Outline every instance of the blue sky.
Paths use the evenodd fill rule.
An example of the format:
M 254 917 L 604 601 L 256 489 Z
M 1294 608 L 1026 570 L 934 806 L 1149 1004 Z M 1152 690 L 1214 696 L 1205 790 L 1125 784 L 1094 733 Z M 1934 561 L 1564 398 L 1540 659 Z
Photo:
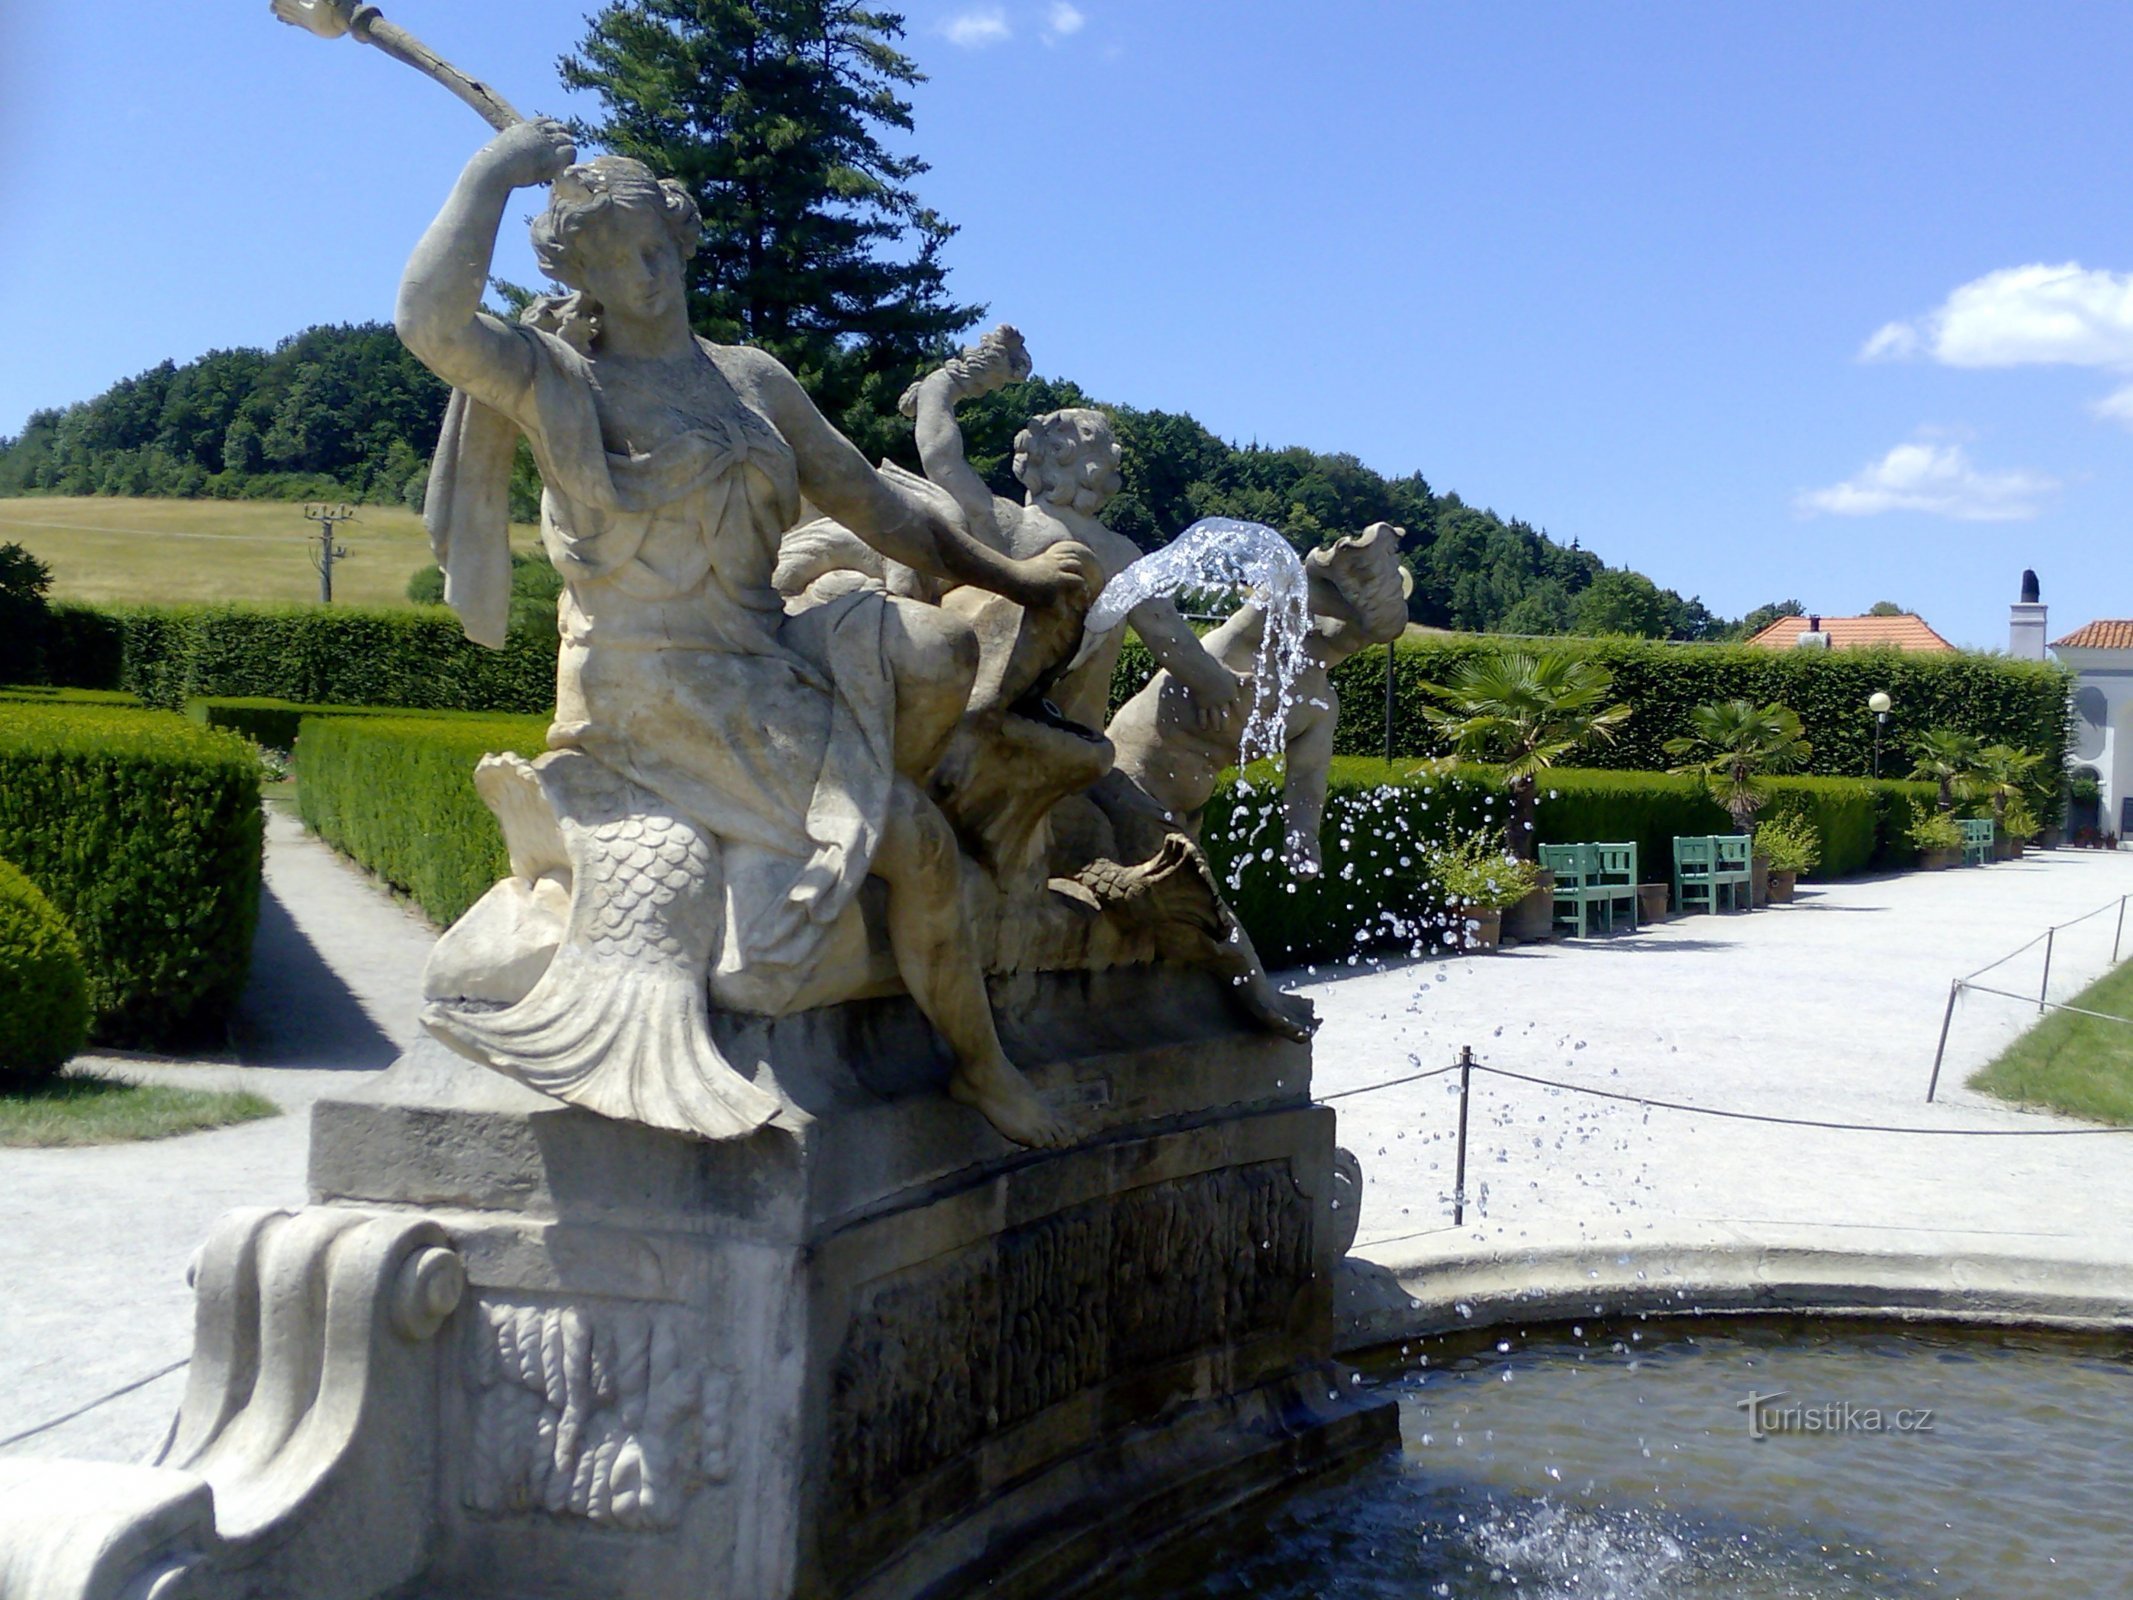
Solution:
M 2099 615 L 2133 615 L 2133 214 L 2123 179 L 2133 140 L 2133 8 L 2091 5 L 1211 4 L 1171 0 L 911 0 L 905 45 L 931 77 L 915 94 L 922 196 L 962 229 L 949 248 L 955 291 L 1023 328 L 1038 367 L 1110 400 L 1189 411 L 1226 437 L 1351 451 L 1639 568 L 1727 614 L 1788 595 L 1832 614 L 1897 599 L 1963 643 L 2000 647 L 2021 567 L 2039 568 L 2056 633 Z M 0 432 L 165 358 L 278 338 L 312 322 L 386 317 L 403 256 L 484 129 L 445 93 L 375 53 L 277 25 L 262 0 L 157 8 L 90 3 L 0 8 L 0 128 L 15 161 L 0 280 L 15 313 L 0 374 Z M 580 34 L 584 0 L 401 0 L 386 12 L 529 110 L 568 112 L 552 63 Z M 535 277 L 515 228 L 501 270 Z

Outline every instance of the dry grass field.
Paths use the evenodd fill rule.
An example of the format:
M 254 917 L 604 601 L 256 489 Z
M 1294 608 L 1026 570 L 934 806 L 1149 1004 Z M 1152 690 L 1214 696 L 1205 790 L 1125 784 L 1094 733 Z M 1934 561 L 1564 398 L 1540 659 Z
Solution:
M 0 543 L 17 542 L 52 567 L 54 599 L 130 603 L 218 601 L 300 602 L 318 599 L 318 578 L 309 558 L 306 539 L 317 531 L 297 503 L 103 497 L 0 499 Z M 400 506 L 360 506 L 357 519 L 341 528 L 340 541 L 351 554 L 334 569 L 334 597 L 337 604 L 403 606 L 407 580 L 432 559 L 420 518 Z M 514 545 L 529 549 L 537 542 L 534 529 L 514 528 Z

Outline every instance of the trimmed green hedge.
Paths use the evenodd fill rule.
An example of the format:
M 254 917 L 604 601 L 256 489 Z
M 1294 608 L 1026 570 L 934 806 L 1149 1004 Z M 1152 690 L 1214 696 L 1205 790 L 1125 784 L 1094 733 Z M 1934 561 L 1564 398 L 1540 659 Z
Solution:
M 227 734 L 203 729 L 174 714 L 103 707 L 13 704 L 0 719 L 0 850 L 59 908 L 79 942 L 89 981 L 95 1040 L 128 1047 L 177 1048 L 218 1038 L 244 986 L 258 912 L 263 838 L 258 759 L 249 745 Z
M 1865 701 L 1877 689 L 1890 693 L 1895 706 L 1883 737 L 1883 774 L 1898 779 L 1909 769 L 1909 741 L 1929 729 L 1949 728 L 2044 755 L 2031 805 L 2046 821 L 2058 817 L 2069 727 L 2071 675 L 2061 666 L 1972 653 L 1911 653 L 1894 650 L 1774 651 L 1735 645 L 1674 645 L 1631 639 L 1506 640 L 1484 634 L 1402 640 L 1395 648 L 1394 754 L 1402 758 L 1442 756 L 1449 746 L 1420 714 L 1430 699 L 1421 685 L 1446 682 L 1465 659 L 1509 648 L 1542 648 L 1596 661 L 1613 675 L 1612 698 L 1629 704 L 1634 712 L 1612 743 L 1580 752 L 1579 760 L 1614 770 L 1661 771 L 1672 763 L 1663 749 L 1667 739 L 1689 732 L 1688 715 L 1699 704 L 1736 698 L 1786 704 L 1799 714 L 1812 747 L 1811 775 L 1859 778 L 1870 772 L 1875 723 Z M 1342 700 L 1335 749 L 1344 756 L 1383 757 L 1386 649 L 1375 647 L 1360 652 L 1333 673 Z M 1154 670 L 1145 647 L 1129 637 L 1113 676 L 1114 704 L 1138 691 Z
M 296 742 L 299 812 L 308 828 L 412 899 L 440 926 L 452 922 L 509 870 L 500 832 L 472 785 L 472 771 L 483 754 L 508 751 L 531 757 L 545 750 L 546 717 L 313 717 L 303 718 Z
M 185 707 L 188 717 L 202 725 L 234 732 L 265 748 L 286 753 L 295 750 L 301 723 L 306 716 L 333 717 L 407 717 L 406 708 L 351 705 L 312 705 L 269 697 L 208 697 L 189 700 Z M 424 719 L 448 720 L 494 716 L 494 713 L 435 710 L 422 713 Z
M 1403 946 L 1416 953 L 1439 946 L 1450 923 L 1425 882 L 1422 844 L 1504 823 L 1509 807 L 1500 781 L 1487 769 L 1347 757 L 1334 761 L 1321 843 L 1324 870 L 1317 880 L 1296 880 L 1278 860 L 1280 795 L 1271 771 L 1260 767 L 1221 787 L 1208 806 L 1202 840 L 1233 904 L 1266 961 L 1276 964 L 1324 960 L 1375 947 Z M 1661 773 L 1565 769 L 1545 775 L 1534 822 L 1539 843 L 1636 841 L 1641 877 L 1648 882 L 1669 881 L 1674 836 L 1731 832 L 1731 819 L 1694 780 Z M 1805 814 L 1822 838 L 1822 864 L 1813 876 L 1826 878 L 1916 859 L 1902 833 L 1913 813 L 1933 806 L 1932 785 L 1843 779 L 1777 779 L 1766 815 Z
M 173 709 L 191 698 L 266 698 L 305 705 L 542 714 L 553 706 L 556 634 L 547 626 L 514 631 L 505 650 L 492 652 L 463 639 L 456 617 L 442 608 L 371 609 L 307 606 L 55 607 L 46 658 L 55 684 L 130 691 Z M 1544 644 L 1605 666 L 1634 715 L 1612 744 L 1585 752 L 1582 759 L 1615 770 L 1662 770 L 1665 740 L 1685 732 L 1694 706 L 1732 698 L 1784 703 L 1799 713 L 1813 749 L 1812 775 L 1858 777 L 1869 771 L 1875 721 L 1864 707 L 1869 694 L 1885 689 L 1896 704 L 1884 738 L 1884 772 L 1906 771 L 1908 742 L 1930 728 L 1949 728 L 2044 755 L 2031 806 L 2044 821 L 2057 819 L 2068 730 L 2070 675 L 2060 666 L 1971 653 L 1908 653 L 1891 649 L 1820 652 L 1565 637 Z M 1442 756 L 1443 740 L 1422 718 L 1425 682 L 1445 682 L 1461 662 L 1479 653 L 1535 644 L 1484 635 L 1450 635 L 1402 641 L 1395 649 L 1395 750 L 1401 757 Z M 1344 702 L 1335 745 L 1344 756 L 1383 753 L 1385 651 L 1363 650 L 1334 674 Z M 1114 705 L 1146 683 L 1153 664 L 1139 640 L 1128 638 L 1113 677 Z
M 557 637 L 553 627 L 514 631 L 503 651 L 492 651 L 464 639 L 457 617 L 442 608 L 186 605 L 65 608 L 47 662 L 55 682 L 81 687 L 128 690 L 155 704 L 175 708 L 192 698 L 268 698 L 305 704 L 526 713 L 546 712 L 553 706 Z
M 88 987 L 78 943 L 49 899 L 12 864 L 0 860 L 0 1089 L 25 1085 L 56 1073 L 86 1042 L 89 1020 Z
M 1202 840 L 1227 894 L 1266 960 L 1276 964 L 1321 960 L 1383 945 L 1436 948 L 1449 922 L 1425 882 L 1424 845 L 1503 823 L 1509 807 L 1500 781 L 1487 769 L 1337 757 L 1333 765 L 1321 845 L 1326 870 L 1316 880 L 1296 880 L 1277 858 L 1281 840 L 1279 778 L 1265 765 L 1223 782 L 1207 808 Z M 309 828 L 417 902 L 440 925 L 456 919 L 509 870 L 500 833 L 470 781 L 479 757 L 499 750 L 534 756 L 545 748 L 546 721 L 538 718 L 309 717 L 301 725 L 297 747 L 299 807 Z M 1535 819 L 1540 843 L 1635 840 L 1645 881 L 1669 879 L 1673 836 L 1731 831 L 1731 820 L 1694 779 L 1661 774 L 1566 769 L 1547 775 Z M 1822 840 L 1821 878 L 1910 861 L 1915 853 L 1901 837 L 1912 815 L 1934 803 L 1932 785 L 1857 780 L 1775 779 L 1767 815 L 1804 814 Z

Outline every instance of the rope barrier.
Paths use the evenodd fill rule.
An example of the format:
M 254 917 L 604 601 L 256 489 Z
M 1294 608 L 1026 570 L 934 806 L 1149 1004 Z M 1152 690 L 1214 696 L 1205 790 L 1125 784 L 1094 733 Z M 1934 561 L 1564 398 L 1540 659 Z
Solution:
M 1926 1127 L 1864 1124 L 1764 1114 L 1654 1099 L 1549 1079 L 1476 1063 L 1475 1070 L 1532 1084 L 1648 1107 L 1728 1119 L 1842 1131 L 1972 1137 L 2065 1137 L 2098 1134 L 2133 1134 L 2133 1127 L 2104 1126 L 2060 1129 L 2001 1129 Z
M 1316 1097 L 1316 1102 L 1322 1104 L 1409 1083 L 1443 1076 L 1458 1069 L 1459 1062 L 1448 1066 L 1416 1073 L 1356 1088 L 1348 1089 Z

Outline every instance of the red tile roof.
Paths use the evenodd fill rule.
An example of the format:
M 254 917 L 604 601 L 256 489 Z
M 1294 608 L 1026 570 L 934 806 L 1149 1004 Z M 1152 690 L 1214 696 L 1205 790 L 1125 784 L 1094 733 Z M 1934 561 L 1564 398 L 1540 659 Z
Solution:
M 2133 648 L 2133 620 L 2096 620 L 2054 642 L 2055 646 L 2114 649 Z
M 1891 646 L 1908 651 L 1952 651 L 1956 648 L 1914 613 L 1880 616 L 1820 617 L 1822 630 L 1829 635 L 1832 649 Z M 1791 616 L 1775 620 L 1747 641 L 1751 645 L 1774 649 L 1794 648 L 1799 635 L 1808 630 L 1809 617 Z

